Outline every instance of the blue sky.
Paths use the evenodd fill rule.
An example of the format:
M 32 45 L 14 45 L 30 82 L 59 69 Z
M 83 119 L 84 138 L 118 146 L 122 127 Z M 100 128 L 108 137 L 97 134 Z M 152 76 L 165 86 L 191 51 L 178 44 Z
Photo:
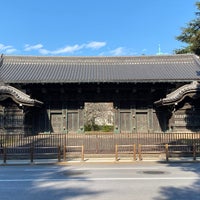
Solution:
M 0 24 L 0 52 L 9 55 L 30 55 L 53 56 L 120 56 L 133 55 L 137 56 L 142 55 L 155 55 L 158 51 L 159 45 L 163 54 L 172 54 L 174 49 L 179 48 L 185 45 L 174 38 L 181 33 L 181 27 L 185 27 L 190 20 L 195 19 L 195 14 L 196 8 L 195 3 L 198 0 L 0 0 L 1 9 L 0 14 L 1 23 Z

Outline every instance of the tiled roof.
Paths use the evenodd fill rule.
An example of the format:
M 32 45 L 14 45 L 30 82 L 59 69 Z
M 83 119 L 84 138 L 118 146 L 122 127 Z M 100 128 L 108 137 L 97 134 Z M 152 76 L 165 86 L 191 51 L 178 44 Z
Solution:
M 197 56 L 189 54 L 182 55 L 170 55 L 148 56 L 113 57 L 53 57 L 23 56 L 3 56 L 3 61 L 0 65 L 0 78 L 3 82 L 8 83 L 68 83 L 72 82 L 76 83 L 89 82 L 87 83 L 98 82 L 148 82 L 183 81 L 199 80 L 200 76 L 200 62 Z

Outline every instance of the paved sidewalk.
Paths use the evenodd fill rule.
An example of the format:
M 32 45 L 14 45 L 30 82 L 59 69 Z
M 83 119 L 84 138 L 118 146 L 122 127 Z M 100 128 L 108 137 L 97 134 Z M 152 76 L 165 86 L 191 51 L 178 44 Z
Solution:
M 84 161 L 81 161 L 81 159 L 72 159 L 65 161 L 61 160 L 61 162 L 58 162 L 58 159 L 38 159 L 34 160 L 31 164 L 30 160 L 27 159 L 23 160 L 7 160 L 6 164 L 5 162 L 4 164 L 3 160 L 0 160 L 0 166 L 11 165 L 39 165 L 43 164 L 62 165 L 66 164 L 90 163 L 127 163 L 152 162 L 166 162 L 166 160 L 162 158 L 162 159 L 149 158 L 147 159 L 141 160 L 143 161 L 137 160 L 135 161 L 131 159 L 125 159 L 127 158 L 120 159 L 117 161 L 116 162 L 115 158 L 85 158 Z M 169 162 L 200 162 L 200 157 L 197 158 L 196 161 L 192 161 L 194 160 L 190 157 L 188 158 L 170 158 Z
M 2 160 L 0 162 L 0 165 L 30 165 L 49 164 L 56 164 L 60 165 L 64 164 L 83 163 L 110 163 L 133 162 L 137 162 L 139 161 L 134 161 L 129 159 L 125 159 L 117 161 L 114 160 L 116 159 L 110 158 L 88 158 L 90 159 L 86 159 L 83 161 L 80 159 L 71 159 L 66 161 L 62 160 L 59 163 L 57 159 L 40 159 L 34 160 L 31 164 L 30 160 L 9 160 L 5 163 L 4 164 Z

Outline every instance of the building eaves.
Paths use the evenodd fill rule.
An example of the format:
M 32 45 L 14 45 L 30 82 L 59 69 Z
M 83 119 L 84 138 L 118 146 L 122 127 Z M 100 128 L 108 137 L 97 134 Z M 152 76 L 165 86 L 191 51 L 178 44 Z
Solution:
M 198 81 L 193 81 L 192 83 L 188 84 L 186 84 L 182 86 L 176 90 L 167 95 L 166 97 L 155 102 L 154 104 L 158 106 L 167 106 L 177 104 L 181 101 L 186 97 L 188 96 L 192 98 L 196 98 L 198 92 L 199 94 L 200 90 L 200 83 L 196 82 Z
M 19 90 L 11 86 L 0 86 L 0 101 L 2 101 L 10 97 L 14 101 L 18 104 L 20 105 L 29 106 L 40 106 L 44 103 L 35 99 L 31 99 L 30 96 Z

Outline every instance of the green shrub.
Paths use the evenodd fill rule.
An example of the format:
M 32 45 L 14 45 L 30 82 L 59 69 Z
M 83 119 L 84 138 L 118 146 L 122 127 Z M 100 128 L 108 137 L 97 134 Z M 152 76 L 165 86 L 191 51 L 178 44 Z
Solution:
M 93 125 L 87 124 L 84 125 L 84 129 L 87 133 L 87 131 L 97 131 L 108 132 L 112 132 L 114 128 L 114 127 L 109 125 L 105 125 L 99 126 L 101 125 L 96 125 L 96 124 L 92 126 Z

